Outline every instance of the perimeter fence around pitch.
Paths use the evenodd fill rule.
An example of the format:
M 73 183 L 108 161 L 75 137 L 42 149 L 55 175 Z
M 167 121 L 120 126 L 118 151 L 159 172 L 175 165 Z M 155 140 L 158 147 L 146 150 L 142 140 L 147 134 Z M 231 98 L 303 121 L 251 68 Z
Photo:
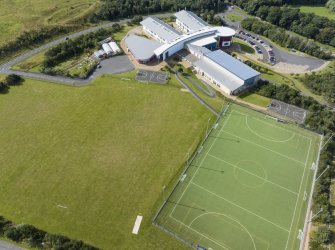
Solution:
M 182 173 L 173 186 L 172 190 L 168 196 L 164 200 L 163 204 L 160 207 L 158 211 L 155 215 L 152 221 L 153 224 L 165 232 L 171 235 L 177 239 L 178 240 L 186 244 L 192 248 L 196 248 L 197 246 L 167 229 L 157 223 L 156 220 L 169 200 L 169 198 L 173 195 L 177 188 L 182 182 L 182 176 L 184 176 L 188 170 L 194 160 L 201 152 L 203 147 L 212 131 L 217 128 L 219 121 L 226 113 L 230 106 L 230 102 L 228 102 L 224 109 L 219 116 L 218 116 L 213 125 L 206 133 L 205 137 L 202 141 L 198 146 L 193 154 L 187 161 L 185 168 Z

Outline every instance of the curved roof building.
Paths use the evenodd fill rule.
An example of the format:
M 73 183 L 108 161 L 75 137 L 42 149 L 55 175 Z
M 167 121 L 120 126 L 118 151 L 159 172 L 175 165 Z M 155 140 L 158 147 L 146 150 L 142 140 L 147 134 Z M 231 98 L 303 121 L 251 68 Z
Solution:
M 150 61 L 155 55 L 153 51 L 162 45 L 159 42 L 148 39 L 140 36 L 134 35 L 130 35 L 125 38 L 125 43 L 128 49 L 139 63 L 146 63 Z

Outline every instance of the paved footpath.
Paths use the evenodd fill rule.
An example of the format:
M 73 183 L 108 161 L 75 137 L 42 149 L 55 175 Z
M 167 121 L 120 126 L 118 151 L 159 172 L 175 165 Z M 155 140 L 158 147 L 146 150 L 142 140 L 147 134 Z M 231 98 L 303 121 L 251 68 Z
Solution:
M 0 240 L 0 250 L 25 250 L 25 249 L 12 244 L 5 241 Z
M 102 28 L 110 28 L 114 23 L 125 24 L 132 19 L 120 19 L 122 20 L 107 23 L 76 32 L 53 41 L 28 51 L 17 57 L 12 59 L 4 64 L 0 64 L 0 74 L 16 74 L 25 77 L 54 82 L 63 84 L 76 86 L 85 85 L 89 84 L 96 76 L 95 74 L 93 78 L 83 79 L 76 79 L 68 77 L 58 76 L 52 76 L 40 73 L 34 73 L 15 70 L 11 69 L 12 66 L 44 50 L 48 49 L 65 41 L 67 37 L 72 39 L 77 37 L 81 35 L 87 34 L 98 30 Z M 163 14 L 150 15 L 150 16 L 163 17 L 168 17 L 172 15 L 171 13 L 165 13 Z M 146 16 L 143 17 L 146 18 Z

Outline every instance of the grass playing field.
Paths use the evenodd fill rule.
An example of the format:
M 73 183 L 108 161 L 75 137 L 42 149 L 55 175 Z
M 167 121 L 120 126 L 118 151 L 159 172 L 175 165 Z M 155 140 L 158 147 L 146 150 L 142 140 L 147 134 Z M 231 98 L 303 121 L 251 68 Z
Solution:
M 207 249 L 288 249 L 298 249 L 300 242 L 298 238 L 299 230 L 303 228 L 307 208 L 308 198 L 314 173 L 311 169 L 312 163 L 316 161 L 319 148 L 320 136 L 292 125 L 279 123 L 273 119 L 266 118 L 264 114 L 233 104 L 228 109 L 223 117 L 213 129 L 205 143 L 199 147 L 198 154 L 190 164 L 185 174 L 180 179 L 175 189 L 156 218 L 156 222 L 160 227 L 173 233 L 193 246 L 201 245 Z
M 299 7 L 300 11 L 304 13 L 314 13 L 316 15 L 329 18 L 330 19 L 335 19 L 335 13 L 330 11 L 329 9 L 324 6 L 313 6 L 304 5 L 300 6 L 292 6 L 295 7 Z
M 1 1 L 0 16 L 0 45 L 4 44 L 4 43 L 14 39 L 24 31 L 28 31 L 33 28 L 48 25 L 60 24 L 65 24 L 79 19 L 83 16 L 95 10 L 100 4 L 100 0 L 60 0 L 56 1 L 48 0 L 36 0 L 32 1 L 22 0 Z
M 214 120 L 212 113 L 186 92 L 181 91 L 182 86 L 173 77 L 167 85 L 149 84 L 141 84 L 131 80 L 122 80 L 122 78 L 133 79 L 136 72 L 126 74 L 100 77 L 87 87 L 71 87 L 33 80 L 26 80 L 22 86 L 12 87 L 8 94 L 0 95 L 0 128 L 4 131 L 0 136 L 0 214 L 18 224 L 27 223 L 53 233 L 59 233 L 75 239 L 80 239 L 93 245 L 105 249 L 183 249 L 187 247 L 152 225 L 151 221 L 162 201 L 162 187 L 171 181 L 181 168 L 186 160 L 188 152 L 193 152 L 206 128 L 208 119 Z M 144 215 L 138 236 L 131 234 L 137 214 Z

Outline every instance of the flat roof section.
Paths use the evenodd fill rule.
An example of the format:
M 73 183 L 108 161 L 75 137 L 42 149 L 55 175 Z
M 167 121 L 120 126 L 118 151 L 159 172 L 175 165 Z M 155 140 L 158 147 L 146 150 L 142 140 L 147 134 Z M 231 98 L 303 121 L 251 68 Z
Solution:
M 223 37 L 231 37 L 236 34 L 235 30 L 228 27 L 223 27 L 223 26 L 221 27 L 217 27 L 217 35 Z
M 192 12 L 184 10 L 182 10 L 174 14 L 178 20 L 182 22 L 185 25 L 192 31 L 195 31 L 200 29 L 206 26 L 209 26 L 208 23 L 203 20 Z
M 182 34 L 176 30 L 172 27 L 159 19 L 155 17 L 147 17 L 149 18 L 144 19 L 140 24 L 150 30 L 163 40 L 167 41 L 165 42 L 170 42 L 177 38 Z
M 245 80 L 258 76 L 260 73 L 243 63 L 226 53 L 220 50 L 217 50 L 210 53 L 207 53 L 205 56 L 217 64 L 221 66 L 232 73 L 233 74 L 239 77 L 240 79 Z
M 130 35 L 125 38 L 125 44 L 126 44 L 128 48 L 137 60 L 144 61 L 148 60 L 154 56 L 154 50 L 161 46 L 159 42 L 148 39 L 140 36 L 134 35 Z
M 170 43 L 161 45 L 158 49 L 155 50 L 156 57 L 157 56 L 158 56 L 170 49 L 174 46 L 178 45 L 180 43 L 185 43 L 197 38 L 211 35 L 215 34 L 217 31 L 217 29 L 212 27 L 204 27 L 204 28 L 200 30 L 190 34 L 186 34 L 182 35 L 177 39 L 173 41 Z
M 198 68 L 213 78 L 214 80 L 223 85 L 230 90 L 233 91 L 237 89 L 243 85 L 243 83 L 240 83 L 236 81 L 230 77 L 219 68 L 211 65 L 207 62 L 202 59 L 198 60 L 199 61 L 194 62 L 194 66 Z
M 216 35 L 215 36 L 211 36 L 202 38 L 196 39 L 193 41 L 189 42 L 191 45 L 200 46 L 200 47 L 215 43 L 217 43 L 217 40 L 215 39 Z

